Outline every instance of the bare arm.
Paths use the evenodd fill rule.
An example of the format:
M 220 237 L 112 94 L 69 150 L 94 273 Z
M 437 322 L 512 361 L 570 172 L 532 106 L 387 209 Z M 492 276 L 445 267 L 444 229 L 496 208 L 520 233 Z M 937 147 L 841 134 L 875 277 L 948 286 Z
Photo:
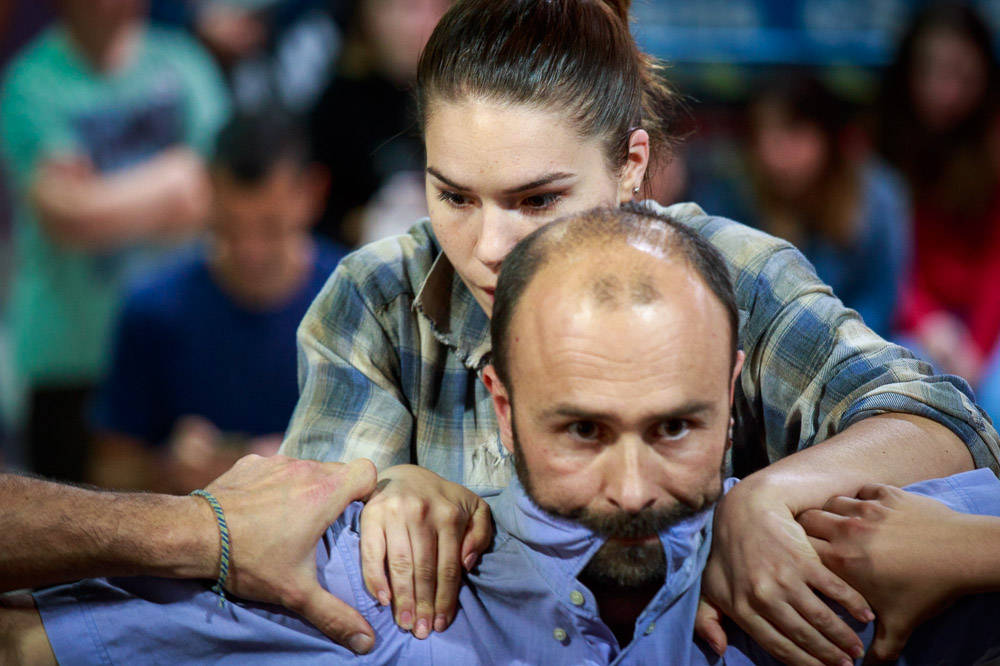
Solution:
M 70 248 L 91 250 L 110 249 L 152 237 L 178 237 L 200 229 L 207 215 L 210 196 L 209 184 L 202 160 L 188 148 L 171 148 L 142 164 L 119 173 L 104 176 L 94 173 L 87 165 L 75 162 L 50 161 L 40 166 L 30 191 L 30 197 L 46 233 L 57 242 Z
M 100 492 L 36 479 L 5 474 L 0 476 L 0 495 L 4 509 L 0 516 L 0 591 L 57 583 L 91 576 L 146 574 L 173 577 L 212 578 L 217 574 L 218 536 L 210 508 L 199 498 L 158 495 Z
M 199 497 L 100 492 L 11 475 L 0 475 L 0 505 L 5 507 L 0 519 L 0 591 L 102 575 L 150 575 L 185 578 L 217 578 L 221 546 L 216 521 L 208 503 Z M 248 456 L 208 486 L 224 509 L 231 535 L 231 562 L 227 589 L 237 596 L 284 605 L 354 651 L 367 652 L 375 640 L 371 629 L 359 613 L 322 589 L 317 580 L 315 552 L 317 542 L 350 501 L 366 497 L 375 487 L 375 470 L 369 461 L 361 460 L 346 464 Z

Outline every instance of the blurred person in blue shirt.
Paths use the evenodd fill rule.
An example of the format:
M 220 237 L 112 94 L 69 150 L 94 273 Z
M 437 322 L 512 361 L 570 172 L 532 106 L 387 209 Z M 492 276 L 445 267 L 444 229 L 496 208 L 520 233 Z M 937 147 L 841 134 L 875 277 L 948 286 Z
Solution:
M 300 320 L 343 254 L 337 246 L 315 240 L 309 232 L 320 211 L 329 180 L 324 170 L 311 162 L 307 138 L 294 117 L 275 107 L 255 112 L 239 112 L 221 131 L 210 167 L 213 194 L 207 243 L 176 263 L 141 279 L 127 297 L 118 326 L 111 373 L 96 402 L 97 453 L 93 480 L 108 487 L 186 492 L 206 485 L 249 451 L 266 455 L 276 451 L 297 399 L 295 332 Z

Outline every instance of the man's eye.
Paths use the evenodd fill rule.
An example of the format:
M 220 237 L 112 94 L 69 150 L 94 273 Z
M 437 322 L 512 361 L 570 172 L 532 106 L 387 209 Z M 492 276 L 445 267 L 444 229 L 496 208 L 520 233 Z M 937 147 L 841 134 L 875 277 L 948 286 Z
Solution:
M 656 433 L 657 438 L 674 440 L 679 439 L 686 435 L 690 429 L 689 423 L 683 419 L 673 419 L 659 423 L 656 429 Z
M 599 427 L 594 422 L 586 421 L 579 421 L 570 424 L 567 429 L 570 435 L 580 440 L 587 441 L 594 441 L 598 439 L 600 435 Z
M 559 193 L 547 193 L 543 194 L 538 194 L 527 197 L 522 200 L 522 206 L 532 211 L 543 211 L 553 207 L 563 196 Z
M 469 203 L 469 199 L 464 195 L 454 192 L 444 190 L 439 192 L 437 198 L 442 201 L 454 207 L 461 207 Z

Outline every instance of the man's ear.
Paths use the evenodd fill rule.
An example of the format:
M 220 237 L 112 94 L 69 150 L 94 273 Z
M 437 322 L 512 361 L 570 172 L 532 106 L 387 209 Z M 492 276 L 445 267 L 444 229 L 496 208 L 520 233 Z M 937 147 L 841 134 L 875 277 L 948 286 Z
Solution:
M 743 350 L 737 350 L 733 372 L 732 374 L 730 388 L 730 406 L 732 407 L 734 399 L 736 382 L 737 382 L 745 359 L 745 354 Z
M 649 163 L 650 153 L 650 141 L 648 133 L 642 129 L 636 129 L 630 134 L 627 160 L 624 172 L 619 183 L 619 190 L 618 195 L 619 203 L 626 203 L 636 197 L 636 188 L 641 188 Z
M 504 446 L 509 452 L 513 453 L 513 437 L 511 412 L 512 408 L 507 389 L 500 380 L 493 366 L 488 364 L 483 371 L 482 379 L 487 389 L 491 395 L 500 430 L 501 440 Z

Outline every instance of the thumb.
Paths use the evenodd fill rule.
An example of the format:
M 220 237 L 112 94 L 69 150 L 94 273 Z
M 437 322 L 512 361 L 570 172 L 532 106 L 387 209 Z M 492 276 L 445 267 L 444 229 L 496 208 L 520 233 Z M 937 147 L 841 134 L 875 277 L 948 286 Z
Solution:
M 728 647 L 727 637 L 721 624 L 722 614 L 719 609 L 703 596 L 699 602 L 695 622 L 695 633 L 707 643 L 721 657 Z
M 337 463 L 323 463 L 329 472 L 325 482 L 328 493 L 324 503 L 326 510 L 326 521 L 328 525 L 333 523 L 343 512 L 347 505 L 356 500 L 363 500 L 375 490 L 377 474 L 374 464 L 369 460 L 361 458 L 345 464 Z
M 288 608 L 299 614 L 332 640 L 359 654 L 368 653 L 374 645 L 374 631 L 359 613 L 339 599 L 322 588 L 317 582 L 313 582 L 303 593 L 301 604 L 294 608 L 290 604 Z
M 490 510 L 487 504 L 481 500 L 478 500 L 472 515 L 469 520 L 461 547 L 462 562 L 466 570 L 471 570 L 478 558 L 491 544 L 493 537 L 493 527 Z

